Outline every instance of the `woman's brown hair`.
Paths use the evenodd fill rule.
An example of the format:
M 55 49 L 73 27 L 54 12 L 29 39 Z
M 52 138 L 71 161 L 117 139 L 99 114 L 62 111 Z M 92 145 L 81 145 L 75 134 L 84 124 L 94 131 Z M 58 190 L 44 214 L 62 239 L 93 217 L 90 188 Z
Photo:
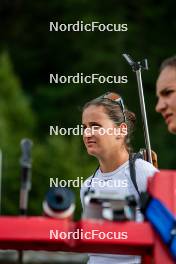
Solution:
M 126 123 L 127 127 L 127 134 L 125 137 L 125 144 L 126 148 L 129 153 L 132 152 L 131 141 L 131 137 L 134 130 L 136 118 L 134 113 L 130 111 L 123 105 L 123 101 L 120 95 L 116 93 L 112 92 L 107 93 L 86 103 L 83 107 L 83 111 L 90 106 L 103 106 L 106 112 L 109 117 L 115 124 L 119 125 L 122 123 Z

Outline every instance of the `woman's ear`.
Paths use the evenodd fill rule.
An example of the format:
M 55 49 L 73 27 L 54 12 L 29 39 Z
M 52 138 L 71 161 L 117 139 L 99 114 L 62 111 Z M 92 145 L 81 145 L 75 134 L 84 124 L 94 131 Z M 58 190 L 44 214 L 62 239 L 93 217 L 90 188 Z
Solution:
M 127 128 L 127 124 L 125 123 L 121 123 L 119 127 L 119 131 L 121 136 L 125 137 L 127 134 L 128 133 Z
M 126 123 L 121 123 L 120 125 L 115 127 L 115 131 L 116 139 L 124 138 L 127 134 L 127 127 Z

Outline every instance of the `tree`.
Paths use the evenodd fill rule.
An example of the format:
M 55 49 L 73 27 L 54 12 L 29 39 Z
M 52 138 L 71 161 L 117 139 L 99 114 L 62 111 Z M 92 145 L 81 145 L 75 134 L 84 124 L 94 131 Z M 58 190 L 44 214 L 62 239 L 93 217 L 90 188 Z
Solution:
M 29 102 L 23 92 L 20 83 L 13 70 L 11 62 L 7 52 L 3 52 L 0 56 L 0 121 L 0 147 L 2 151 L 3 159 L 2 186 L 2 213 L 17 213 L 20 182 L 19 158 L 20 156 L 20 140 L 25 137 L 31 137 L 34 128 L 35 122 L 34 114 L 32 112 L 30 108 Z

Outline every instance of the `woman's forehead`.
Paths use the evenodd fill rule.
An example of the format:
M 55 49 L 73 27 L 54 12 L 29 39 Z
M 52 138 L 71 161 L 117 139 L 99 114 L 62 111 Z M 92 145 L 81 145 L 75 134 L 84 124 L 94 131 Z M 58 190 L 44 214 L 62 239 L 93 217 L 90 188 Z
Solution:
M 88 107 L 83 111 L 82 118 L 82 120 L 90 122 L 95 121 L 101 121 L 109 118 L 108 117 L 108 116 L 104 107 L 102 106 L 96 106 L 92 105 Z
M 158 92 L 164 88 L 166 88 L 170 86 L 173 86 L 173 84 L 176 84 L 176 68 L 171 67 L 167 66 L 166 68 L 162 70 L 157 80 L 157 88 Z

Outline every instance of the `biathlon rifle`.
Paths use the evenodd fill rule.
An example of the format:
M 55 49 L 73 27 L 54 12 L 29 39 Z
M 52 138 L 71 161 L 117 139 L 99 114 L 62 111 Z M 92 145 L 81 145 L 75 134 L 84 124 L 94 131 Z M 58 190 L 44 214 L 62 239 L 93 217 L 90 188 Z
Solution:
M 155 152 L 151 150 L 151 147 L 149 133 L 147 118 L 145 103 L 144 97 L 142 80 L 141 71 L 142 69 L 147 70 L 148 70 L 148 64 L 147 59 L 144 59 L 140 61 L 134 61 L 129 54 L 122 54 L 125 59 L 132 68 L 133 71 L 136 72 L 137 81 L 138 89 L 140 104 L 142 119 L 143 124 L 144 136 L 145 141 L 146 149 L 141 149 L 140 151 L 143 156 L 144 160 L 146 160 L 152 164 L 156 167 L 158 167 L 157 160 L 157 156 Z

